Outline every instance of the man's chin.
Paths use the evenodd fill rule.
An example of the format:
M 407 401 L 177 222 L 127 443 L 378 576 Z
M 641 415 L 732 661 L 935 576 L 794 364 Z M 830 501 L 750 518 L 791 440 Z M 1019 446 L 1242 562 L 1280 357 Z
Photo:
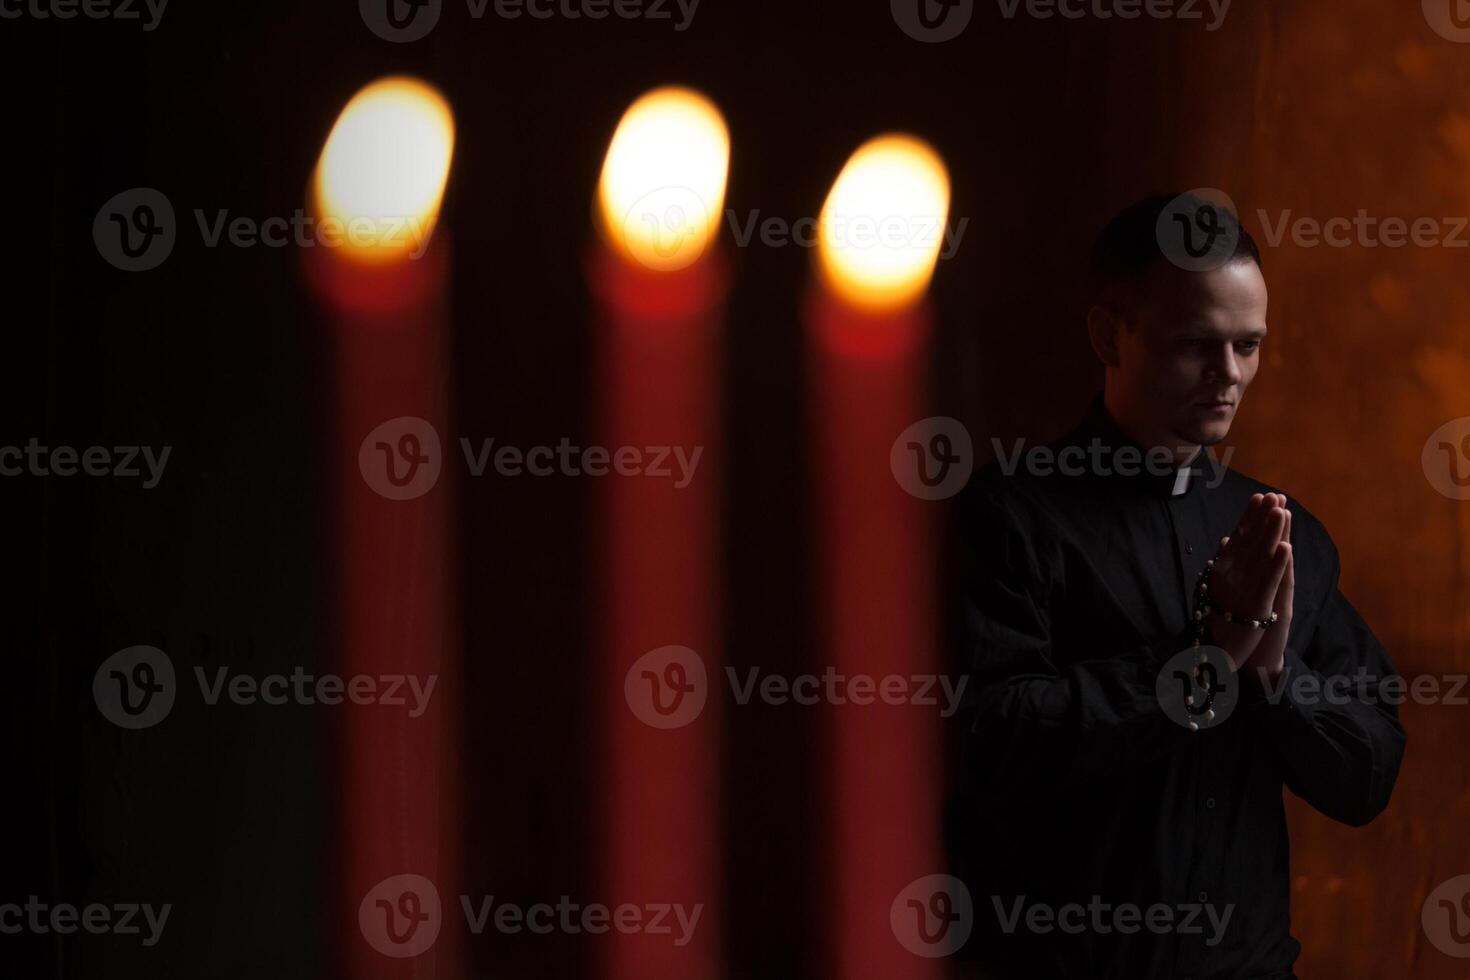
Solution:
M 1228 435 L 1233 419 L 1233 412 L 1230 416 L 1216 420 L 1191 419 L 1176 431 L 1191 444 L 1203 446 L 1213 446 L 1223 441 Z
M 1228 435 L 1230 427 L 1230 420 L 1199 426 L 1197 432 L 1191 440 L 1202 446 L 1213 446 L 1223 441 Z

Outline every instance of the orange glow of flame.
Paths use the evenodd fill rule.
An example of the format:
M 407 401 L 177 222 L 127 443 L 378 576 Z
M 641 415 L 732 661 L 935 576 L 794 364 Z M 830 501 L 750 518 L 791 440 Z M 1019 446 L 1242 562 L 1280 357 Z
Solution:
M 625 257 L 649 269 L 666 272 L 688 267 L 702 256 L 717 234 L 723 208 L 729 165 L 730 140 L 725 121 L 716 106 L 703 95 L 683 87 L 661 87 L 642 96 L 624 113 L 609 147 L 600 179 L 599 200 L 602 232 L 611 245 Z
M 921 297 L 933 275 L 948 218 L 950 183 L 945 163 L 929 145 L 913 137 L 889 133 L 866 142 L 850 157 L 828 195 L 819 224 L 819 266 L 827 286 L 846 302 L 868 313 L 889 313 L 912 306 Z
M 454 118 L 447 102 L 436 89 L 417 79 L 397 76 L 380 79 L 363 88 L 347 103 L 335 123 L 319 158 L 313 181 L 314 209 L 323 242 L 340 244 L 342 252 L 363 262 L 377 262 L 419 257 L 427 247 L 437 220 L 448 177 L 455 138 Z

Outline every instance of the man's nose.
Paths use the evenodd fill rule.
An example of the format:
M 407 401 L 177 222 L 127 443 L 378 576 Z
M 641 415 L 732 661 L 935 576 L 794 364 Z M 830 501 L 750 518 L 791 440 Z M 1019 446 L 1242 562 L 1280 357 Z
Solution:
M 1233 343 L 1227 343 L 1218 348 L 1209 366 L 1209 372 L 1212 377 L 1233 385 L 1238 383 L 1243 377 Z

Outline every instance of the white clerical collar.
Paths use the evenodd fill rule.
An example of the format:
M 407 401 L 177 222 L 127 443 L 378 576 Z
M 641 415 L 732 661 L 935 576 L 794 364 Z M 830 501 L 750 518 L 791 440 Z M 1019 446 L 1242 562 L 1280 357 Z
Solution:
M 1176 471 L 1175 478 L 1171 494 L 1175 496 L 1183 494 L 1187 492 L 1193 472 L 1193 465 L 1186 465 Z

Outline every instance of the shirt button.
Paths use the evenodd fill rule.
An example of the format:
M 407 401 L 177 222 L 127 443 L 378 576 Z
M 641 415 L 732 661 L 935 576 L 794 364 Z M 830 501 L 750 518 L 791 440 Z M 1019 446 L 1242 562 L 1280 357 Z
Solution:
M 1214 797 L 1209 797 L 1205 802 L 1207 809 L 1214 809 L 1216 805 L 1216 801 Z
M 1208 901 L 1208 893 L 1202 890 L 1198 894 L 1198 899 L 1200 902 L 1204 902 Z
M 1192 545 L 1186 545 L 1185 549 L 1187 554 L 1193 554 L 1194 550 Z

